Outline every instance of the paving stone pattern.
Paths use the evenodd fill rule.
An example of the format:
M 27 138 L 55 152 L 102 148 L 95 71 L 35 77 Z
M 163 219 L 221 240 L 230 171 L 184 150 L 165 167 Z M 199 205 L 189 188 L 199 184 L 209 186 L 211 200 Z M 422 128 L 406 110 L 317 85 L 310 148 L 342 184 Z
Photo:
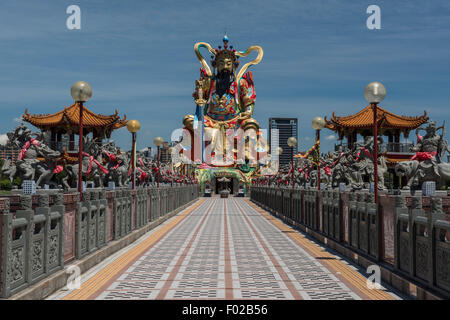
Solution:
M 353 291 L 330 270 L 311 255 L 301 246 L 254 209 L 244 198 L 209 198 L 156 243 L 95 298 L 108 300 L 135 299 L 290 299 L 351 300 L 364 298 Z

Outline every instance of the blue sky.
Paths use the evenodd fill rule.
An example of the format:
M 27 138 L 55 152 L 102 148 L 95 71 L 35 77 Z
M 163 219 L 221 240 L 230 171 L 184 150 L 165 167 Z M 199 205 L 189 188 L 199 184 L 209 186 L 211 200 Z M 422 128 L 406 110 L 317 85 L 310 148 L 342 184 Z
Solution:
M 447 100 L 450 96 L 450 1 L 348 1 L 344 0 L 284 1 L 163 1 L 119 0 L 95 1 L 1 0 L 0 8 L 0 134 L 12 130 L 27 107 L 30 113 L 53 113 L 71 104 L 70 87 L 75 81 L 84 80 L 90 83 L 94 93 L 87 106 L 97 113 L 112 114 L 116 108 L 129 119 L 138 119 L 142 126 L 138 136 L 138 149 L 153 145 L 153 137 L 160 135 L 168 140 L 173 129 L 181 127 L 183 115 L 194 112 L 195 107 L 191 96 L 200 66 L 193 52 L 194 42 L 205 41 L 216 47 L 220 45 L 225 29 L 234 48 L 241 50 L 255 44 L 262 46 L 265 53 L 261 64 L 252 67 L 257 97 L 254 116 L 265 129 L 271 116 L 299 117 L 299 146 L 302 151 L 311 146 L 314 133 L 310 122 L 315 116 L 348 115 L 358 111 L 367 105 L 363 95 L 364 86 L 371 81 L 382 81 L 387 89 L 387 97 L 380 106 L 399 114 L 420 115 L 426 109 L 431 119 L 450 123 L 450 111 Z M 67 30 L 66 25 L 66 8 L 73 3 L 81 7 L 81 30 Z M 382 30 L 370 30 L 366 28 L 367 8 L 371 3 L 381 7 Z M 115 132 L 112 138 L 123 148 L 131 147 L 130 134 L 124 128 Z M 325 151 L 335 145 L 331 131 L 324 130 L 322 147 Z

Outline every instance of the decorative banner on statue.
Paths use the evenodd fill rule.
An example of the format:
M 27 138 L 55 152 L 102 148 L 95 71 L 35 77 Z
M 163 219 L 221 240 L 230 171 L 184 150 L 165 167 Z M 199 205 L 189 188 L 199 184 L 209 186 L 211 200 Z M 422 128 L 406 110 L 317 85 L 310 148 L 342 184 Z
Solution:
M 90 175 L 92 169 L 92 165 L 94 162 L 103 173 L 108 174 L 109 171 L 101 165 L 99 161 L 97 160 L 91 155 L 85 152 L 82 152 L 83 156 L 89 157 L 89 162 L 87 172 L 87 176 L 91 176 Z
M 35 139 L 33 138 L 26 142 L 19 154 L 18 159 L 19 160 L 23 160 L 24 157 L 28 149 L 33 145 L 39 146 L 39 142 Z
M 298 154 L 293 157 L 297 158 L 302 158 L 302 159 L 306 158 L 319 147 L 320 143 L 320 142 L 318 139 L 315 144 L 307 151 L 306 151 L 304 155 Z
M 116 162 L 117 160 L 116 156 L 114 154 L 107 152 L 109 151 L 103 150 L 103 154 L 104 152 L 105 154 L 109 159 L 110 162 Z
M 53 173 L 57 174 L 58 173 L 62 172 L 64 168 L 63 167 L 62 165 L 57 165 L 53 171 Z
M 332 172 L 331 168 L 329 166 L 325 166 L 323 169 L 326 175 L 331 176 Z
M 198 105 L 196 105 L 196 111 L 194 116 L 194 120 L 193 127 L 194 131 L 198 131 L 200 134 L 201 154 L 201 160 L 202 164 L 204 161 L 204 157 L 203 153 L 204 149 L 203 141 L 204 133 L 204 127 L 203 120 L 204 122 L 203 115 L 203 110 L 202 106 Z
M 193 129 L 196 130 L 199 128 L 199 121 L 201 121 L 202 115 L 202 107 L 198 105 L 196 107 L 196 111 L 194 117 Z
M 142 167 L 146 167 L 141 157 L 140 156 L 139 161 L 142 166 Z
M 356 160 L 359 161 L 359 156 L 360 158 L 361 151 L 365 154 L 372 160 L 373 160 L 373 156 L 367 148 L 364 147 L 363 146 L 357 154 L 357 156 Z
M 141 182 L 145 181 L 146 177 L 147 177 L 147 173 L 139 167 L 136 168 L 142 173 L 139 175 L 139 179 Z
M 433 151 L 434 152 L 415 152 L 417 153 L 413 156 L 412 156 L 410 160 L 417 160 L 420 162 L 431 159 L 437 155 L 437 152 Z

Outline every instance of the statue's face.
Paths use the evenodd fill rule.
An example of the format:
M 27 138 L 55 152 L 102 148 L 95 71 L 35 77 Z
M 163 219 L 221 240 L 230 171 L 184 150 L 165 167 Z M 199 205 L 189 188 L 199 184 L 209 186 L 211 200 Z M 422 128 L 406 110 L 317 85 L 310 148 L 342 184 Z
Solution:
M 223 72 L 221 71 L 226 70 L 232 73 L 233 63 L 232 59 L 228 58 L 222 58 L 224 59 L 220 59 L 217 64 L 217 68 L 219 72 Z
M 430 126 L 426 128 L 427 134 L 430 135 L 434 135 L 436 131 L 436 127 L 434 126 Z

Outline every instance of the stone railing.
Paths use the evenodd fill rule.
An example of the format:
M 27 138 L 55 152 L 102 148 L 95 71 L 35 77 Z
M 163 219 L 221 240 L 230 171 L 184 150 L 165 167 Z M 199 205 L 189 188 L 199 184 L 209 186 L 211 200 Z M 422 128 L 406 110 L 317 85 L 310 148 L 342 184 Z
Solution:
M 395 228 L 395 267 L 402 273 L 413 278 L 422 284 L 433 286 L 445 291 L 450 292 L 450 221 L 447 221 L 445 215 L 442 211 L 442 206 L 441 199 L 437 198 L 432 201 L 432 210 L 428 214 L 423 211 L 421 197 L 412 197 L 412 207 L 408 209 L 404 197 L 398 197 L 395 210 L 396 211 Z
M 289 224 L 296 226 L 303 226 L 302 230 L 311 230 L 328 243 L 330 239 L 346 250 L 354 252 L 372 262 L 383 266 L 401 276 L 428 289 L 432 292 L 445 297 L 450 298 L 450 197 L 397 196 L 380 193 L 378 206 L 375 202 L 374 193 L 360 192 L 319 191 L 313 188 L 307 189 L 296 189 L 253 186 L 251 190 L 251 200 L 285 220 Z
M 0 249 L 0 297 L 7 298 L 40 281 L 63 268 L 65 264 L 84 257 L 117 240 L 159 219 L 196 199 L 200 196 L 200 187 L 195 185 L 156 188 L 118 189 L 111 191 L 103 189 L 88 189 L 83 194 L 83 201 L 79 202 L 79 193 L 68 194 L 58 193 L 31 195 L 12 195 L 0 199 Z

